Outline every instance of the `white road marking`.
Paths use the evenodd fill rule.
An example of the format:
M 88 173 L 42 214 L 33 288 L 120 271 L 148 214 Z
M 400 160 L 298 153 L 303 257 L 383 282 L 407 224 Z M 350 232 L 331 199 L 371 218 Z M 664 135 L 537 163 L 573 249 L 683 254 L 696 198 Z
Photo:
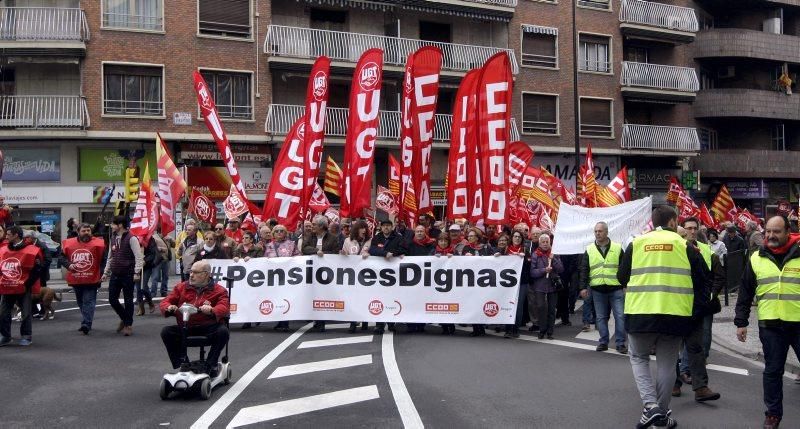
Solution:
M 707 364 L 706 367 L 709 370 L 713 370 L 746 376 L 749 375 L 749 371 L 747 369 L 743 369 L 713 364 Z
M 393 396 L 402 420 L 404 427 L 408 429 L 416 429 L 424 427 L 418 412 L 414 405 L 409 393 L 405 385 L 397 365 L 393 343 L 393 332 L 389 331 L 383 334 L 382 343 L 382 350 L 383 364 Z
M 575 338 L 580 339 L 599 342 L 600 338 L 599 330 L 596 329 L 597 325 L 595 325 L 595 329 L 593 329 L 588 332 L 579 332 Z M 615 330 L 614 316 L 610 316 L 608 321 L 609 339 L 609 344 L 611 341 L 615 336 L 614 334 Z
M 77 307 L 72 307 L 74 308 L 68 308 L 55 310 L 54 312 L 56 313 L 74 310 L 78 310 L 81 308 Z M 109 304 L 96 304 L 95 308 L 96 307 L 101 307 L 110 306 L 110 302 Z M 152 299 L 154 300 L 152 301 L 159 301 L 165 299 L 162 297 L 156 297 Z M 108 301 L 108 299 L 99 299 L 99 301 Z M 120 299 L 120 303 L 122 304 L 123 302 L 121 298 Z
M 368 335 L 364 336 L 345 337 L 322 340 L 304 341 L 298 347 L 298 349 L 302 349 L 322 347 L 343 345 L 363 343 L 368 343 L 373 341 L 373 335 Z
M 219 416 L 247 387 L 253 380 L 283 352 L 288 348 L 314 324 L 309 323 L 300 328 L 267 354 L 230 387 L 191 427 L 193 429 L 208 428 Z
M 350 324 L 348 323 L 338 323 L 336 324 L 327 324 L 326 326 L 326 330 L 329 329 L 345 329 L 350 327 Z
M 240 410 L 228 425 L 229 429 L 268 421 L 285 417 L 371 400 L 379 398 L 379 393 L 376 385 L 367 386 L 300 398 L 244 408 Z
M 315 372 L 333 370 L 346 368 L 363 365 L 368 365 L 373 363 L 372 354 L 364 355 L 305 363 L 278 367 L 267 379 L 271 379 L 304 374 Z

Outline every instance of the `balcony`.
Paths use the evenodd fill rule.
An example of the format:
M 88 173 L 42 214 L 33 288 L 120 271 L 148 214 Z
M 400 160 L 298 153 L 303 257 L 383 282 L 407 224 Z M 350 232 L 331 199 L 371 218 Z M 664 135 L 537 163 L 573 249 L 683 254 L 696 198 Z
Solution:
M 794 121 L 800 121 L 800 97 L 796 95 L 789 96 L 782 92 L 753 89 L 737 89 L 720 89 L 704 90 L 699 92 L 693 105 L 696 118 L 723 118 L 730 117 L 776 119 Z
M 71 55 L 84 56 L 86 48 L 85 43 L 89 40 L 90 36 L 89 28 L 83 10 L 75 8 L 25 7 L 0 7 L 0 48 L 5 54 L 28 55 Z
M 353 67 L 365 50 L 372 48 L 384 49 L 384 69 L 393 69 L 398 72 L 402 72 L 408 56 L 423 46 L 437 46 L 443 51 L 442 70 L 462 74 L 474 68 L 480 67 L 490 57 L 499 52 L 507 52 L 510 56 L 513 74 L 518 74 L 518 66 L 512 49 L 425 41 L 395 37 L 356 33 L 322 30 L 308 28 L 270 25 L 268 29 L 263 51 L 270 56 L 269 62 L 284 62 L 288 59 L 301 60 L 288 62 L 312 63 L 318 56 L 324 55 L 329 57 L 334 63 L 339 62 L 349 63 L 347 67 Z
M 692 43 L 699 28 L 694 9 L 660 3 L 638 0 L 622 0 L 620 10 L 620 26 L 622 33 L 629 37 L 665 41 L 673 43 Z
M 298 105 L 270 104 L 265 125 L 265 132 L 274 135 L 284 135 L 288 133 L 293 123 L 304 114 L 305 107 Z M 387 111 L 383 110 L 379 113 L 380 121 L 377 139 L 390 144 L 399 142 L 400 136 L 400 121 L 401 117 L 399 111 Z M 348 108 L 335 108 L 327 107 L 326 127 L 325 132 L 327 137 L 345 137 L 347 128 Z M 437 114 L 433 138 L 435 142 L 444 142 L 449 144 L 452 125 L 452 115 L 444 114 Z M 512 117 L 511 124 L 511 132 L 512 142 L 520 139 L 515 121 Z
M 663 152 L 698 152 L 700 149 L 700 144 L 696 128 L 664 126 L 646 125 L 624 124 L 621 145 L 622 149 L 628 149 L 649 150 Z
M 29 129 L 84 129 L 90 126 L 89 117 L 85 99 L 80 96 L 0 96 L 0 128 Z
M 623 61 L 621 77 L 622 92 L 623 96 L 636 99 L 675 102 L 691 102 L 700 88 L 695 68 Z
M 787 179 L 800 179 L 800 170 L 796 168 L 800 161 L 800 151 L 784 151 L 741 149 L 724 149 L 704 152 L 692 160 L 692 169 L 699 169 L 705 177 L 753 178 L 762 179 L 772 178 Z
M 753 30 L 733 28 L 718 28 L 699 32 L 697 42 L 692 45 L 694 48 L 695 58 L 749 58 L 794 63 L 800 63 L 800 37 L 782 34 L 776 34 Z

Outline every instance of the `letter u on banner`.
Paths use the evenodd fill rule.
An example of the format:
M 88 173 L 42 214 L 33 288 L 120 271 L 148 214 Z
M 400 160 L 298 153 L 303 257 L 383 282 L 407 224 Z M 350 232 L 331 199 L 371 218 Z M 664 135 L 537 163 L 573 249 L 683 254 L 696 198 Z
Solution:
M 302 214 L 305 215 L 308 211 L 309 202 L 316 185 L 320 167 L 323 148 L 322 144 L 324 139 L 328 97 L 329 93 L 329 77 L 330 59 L 322 55 L 314 62 L 307 86 L 304 120 L 303 155 L 303 164 L 302 169 L 305 182 L 302 195 Z
M 475 157 L 468 157 L 468 150 L 475 151 L 476 146 L 475 133 L 475 89 L 481 69 L 473 69 L 464 76 L 456 94 L 451 133 L 451 146 L 449 152 L 447 190 L 447 219 L 465 218 L 472 212 L 472 191 L 476 186 L 476 177 L 472 172 L 476 164 L 469 165 L 469 160 Z
M 305 117 L 301 117 L 294 124 L 285 139 L 277 160 L 274 165 L 272 179 L 269 184 L 262 216 L 262 219 L 276 218 L 279 223 L 293 229 L 301 218 L 301 209 L 304 185 L 303 180 L 303 161 L 302 150 L 305 127 Z
M 502 52 L 490 57 L 483 67 L 478 83 L 477 91 L 478 109 L 477 130 L 483 199 L 484 221 L 486 225 L 501 225 L 507 223 L 508 215 L 507 211 L 508 199 L 507 184 L 508 179 L 507 170 L 510 141 L 509 121 L 512 104 L 512 87 L 513 81 L 508 53 Z

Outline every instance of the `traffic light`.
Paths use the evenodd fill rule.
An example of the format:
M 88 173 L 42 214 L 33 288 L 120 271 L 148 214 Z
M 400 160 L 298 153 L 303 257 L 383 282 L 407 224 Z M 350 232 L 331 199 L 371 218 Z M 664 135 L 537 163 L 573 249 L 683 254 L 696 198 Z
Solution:
M 126 201 L 135 203 L 138 200 L 140 184 L 139 181 L 139 167 L 133 168 L 126 168 L 124 180 L 125 192 Z

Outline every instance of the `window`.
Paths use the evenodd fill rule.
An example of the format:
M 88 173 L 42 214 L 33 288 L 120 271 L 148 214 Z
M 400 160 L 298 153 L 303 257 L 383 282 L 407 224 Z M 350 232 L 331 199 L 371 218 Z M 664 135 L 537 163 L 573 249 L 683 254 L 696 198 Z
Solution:
M 523 93 L 522 111 L 523 121 L 522 127 L 525 134 L 539 134 L 558 135 L 558 96 L 541 94 Z
M 773 126 L 771 136 L 772 150 L 781 151 L 785 151 L 786 149 L 785 126 L 782 122 Z
M 610 38 L 604 36 L 584 35 L 580 35 L 579 70 L 583 71 L 611 73 L 610 60 Z
M 164 116 L 163 95 L 163 67 L 157 66 L 120 65 L 106 64 L 103 66 L 104 72 L 104 100 L 103 113 L 113 115 L 135 115 Z
M 649 63 L 649 49 L 642 47 L 638 47 L 632 46 L 626 48 L 625 53 L 625 60 L 631 62 L 645 63 Z
M 701 149 L 702 151 L 717 150 L 718 148 L 718 135 L 716 130 L 703 128 L 698 128 L 697 131 Z
M 580 98 L 580 135 L 583 137 L 592 137 L 609 138 L 613 137 L 612 105 L 612 101 L 604 99 Z
M 251 11 L 250 0 L 198 0 L 198 28 L 200 34 L 206 35 L 241 38 L 250 39 L 252 35 L 250 13 Z
M 610 0 L 577 0 L 577 5 L 584 7 L 597 9 L 608 10 L 610 9 Z
M 522 28 L 522 65 L 550 68 L 555 68 L 558 66 L 557 43 L 557 29 L 551 28 L 524 25 Z
M 251 91 L 251 74 L 222 71 L 207 71 L 203 70 L 201 74 L 208 84 L 217 107 L 219 114 L 221 118 L 250 120 L 253 119 L 253 115 Z
M 140 30 L 163 31 L 163 0 L 103 0 L 103 28 L 133 29 Z

